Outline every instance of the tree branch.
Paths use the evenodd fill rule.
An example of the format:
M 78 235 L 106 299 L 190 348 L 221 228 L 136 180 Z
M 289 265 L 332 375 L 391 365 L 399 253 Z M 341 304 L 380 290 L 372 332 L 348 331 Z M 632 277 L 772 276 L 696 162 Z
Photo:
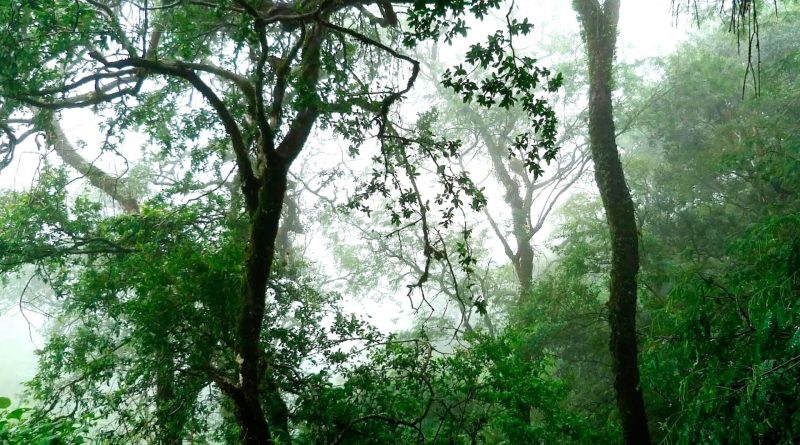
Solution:
M 39 112 L 39 117 L 44 119 L 45 123 L 43 129 L 48 143 L 65 163 L 86 177 L 92 185 L 107 194 L 121 206 L 126 213 L 139 213 L 139 206 L 136 199 L 126 195 L 124 191 L 120 190 L 120 184 L 124 185 L 125 181 L 118 177 L 109 174 L 100 168 L 85 160 L 70 143 L 58 121 L 52 113 Z
M 238 124 L 230 111 L 217 94 L 188 66 L 179 62 L 161 62 L 135 57 L 114 61 L 107 62 L 107 66 L 117 68 L 130 66 L 139 68 L 143 68 L 156 73 L 181 78 L 187 81 L 208 101 L 219 117 L 231 141 L 237 164 L 243 183 L 243 191 L 249 211 L 253 211 L 257 205 L 257 193 L 259 181 L 254 174 L 248 151 Z

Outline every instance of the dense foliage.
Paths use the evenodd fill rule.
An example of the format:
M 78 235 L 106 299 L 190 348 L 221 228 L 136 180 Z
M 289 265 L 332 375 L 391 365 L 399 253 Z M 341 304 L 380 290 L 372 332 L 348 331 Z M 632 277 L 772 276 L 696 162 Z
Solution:
M 664 79 L 641 93 L 644 110 L 632 133 L 623 136 L 629 181 L 636 200 L 643 254 L 641 289 L 643 302 L 640 310 L 643 383 L 655 434 L 667 443 L 796 443 L 800 417 L 797 402 L 797 323 L 798 235 L 798 142 L 797 138 L 798 94 L 795 65 L 798 51 L 792 40 L 796 15 L 789 13 L 765 26 L 761 76 L 764 96 L 741 96 L 740 57 L 717 32 L 682 46 L 674 55 L 654 63 L 651 68 L 664 73 Z M 564 360 L 560 374 L 579 382 L 594 381 L 597 385 L 576 384 L 573 402 L 592 417 L 608 418 L 609 384 L 596 376 L 597 368 L 608 369 L 601 323 L 606 288 L 602 283 L 609 259 L 599 201 L 588 195 L 575 195 L 562 210 L 562 223 L 552 244 L 560 260 L 532 290 L 535 297 L 523 316 L 544 328 L 546 334 L 532 337 L 533 345 L 550 350 Z
M 628 436 L 614 397 L 619 360 L 609 352 L 612 252 L 604 202 L 589 184 L 590 162 L 587 91 L 592 85 L 592 65 L 572 49 L 582 36 L 560 36 L 536 49 L 524 48 L 534 27 L 510 1 L 164 1 L 15 1 L 0 12 L 0 106 L 0 167 L 13 164 L 29 145 L 43 150 L 28 185 L 0 192 L 0 283 L 17 292 L 7 298 L 24 311 L 33 308 L 31 293 L 47 294 L 35 307 L 47 315 L 46 338 L 22 409 L 0 396 L 0 444 L 232 443 L 298 445 L 618 443 Z M 725 32 L 708 29 L 667 56 L 630 65 L 616 60 L 613 103 L 625 176 L 635 207 L 639 270 L 635 342 L 649 428 L 654 442 L 669 444 L 788 444 L 800 442 L 800 60 L 796 7 L 759 20 L 758 95 L 742 95 L 743 57 Z M 478 18 L 497 25 L 453 65 L 426 58 L 463 37 Z M 65 131 L 74 107 L 92 113 L 101 132 L 84 141 Z M 546 250 L 536 246 L 537 235 L 553 226 Z M 436 84 L 416 97 L 417 82 Z M 747 3 L 743 20 L 761 3 Z M 361 311 L 377 300 L 379 313 Z
M 91 418 L 85 418 L 81 423 L 69 418 L 50 418 L 42 411 L 30 408 L 20 407 L 12 409 L 10 399 L 0 396 L 0 439 L 4 444 L 13 445 L 75 445 L 87 443 L 87 437 L 92 424 Z

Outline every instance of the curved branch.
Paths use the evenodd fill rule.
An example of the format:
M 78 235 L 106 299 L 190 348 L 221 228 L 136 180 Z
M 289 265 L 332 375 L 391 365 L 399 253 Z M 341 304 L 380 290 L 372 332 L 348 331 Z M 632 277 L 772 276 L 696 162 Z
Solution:
M 248 208 L 252 211 L 257 207 L 257 191 L 260 183 L 254 173 L 241 130 L 231 112 L 220 98 L 197 74 L 190 66 L 192 64 L 184 64 L 180 62 L 162 62 L 136 57 L 115 61 L 107 62 L 107 66 L 118 68 L 131 66 L 132 67 L 143 68 L 158 74 L 178 77 L 187 81 L 208 101 L 216 112 L 231 140 L 232 147 L 235 154 L 237 164 L 243 183 L 243 190 Z
M 389 107 L 412 89 L 420 72 L 420 62 L 387 46 L 380 42 L 353 30 L 346 28 L 327 22 L 323 22 L 323 25 L 338 32 L 351 36 L 360 42 L 368 46 L 372 46 L 378 48 L 396 58 L 407 62 L 412 65 L 412 73 L 403 89 L 390 94 L 383 100 L 381 114 L 381 120 L 385 122 Z M 382 123 L 379 133 L 379 137 L 383 136 L 385 129 L 385 124 Z
M 14 97 L 19 101 L 37 108 L 52 110 L 83 108 L 89 106 L 102 104 L 126 96 L 135 96 L 139 91 L 143 82 L 143 77 L 134 78 L 130 78 L 119 78 L 110 84 L 98 86 L 94 91 L 77 96 L 61 101 L 50 101 L 35 99 L 23 96 L 19 97 Z M 108 91 L 135 82 L 134 86 L 130 87 L 122 88 L 113 93 L 107 93 Z
M 119 186 L 124 185 L 125 181 L 118 177 L 111 175 L 83 158 L 72 145 L 69 141 L 60 125 L 51 112 L 45 117 L 44 131 L 48 144 L 52 146 L 58 156 L 68 165 L 76 170 L 88 179 L 91 184 L 108 195 L 118 203 L 126 213 L 139 213 L 139 206 L 136 199 L 126 194 Z

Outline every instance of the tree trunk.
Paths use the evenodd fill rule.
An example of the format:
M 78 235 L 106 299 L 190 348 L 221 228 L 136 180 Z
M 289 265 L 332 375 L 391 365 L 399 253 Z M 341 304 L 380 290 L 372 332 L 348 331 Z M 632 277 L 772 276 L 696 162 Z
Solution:
M 251 230 L 246 262 L 246 275 L 243 293 L 243 300 L 239 317 L 237 339 L 237 359 L 240 363 L 241 399 L 235 400 L 243 444 L 250 445 L 273 444 L 266 416 L 260 402 L 261 371 L 262 363 L 261 356 L 260 337 L 265 309 L 265 298 L 271 267 L 275 254 L 275 243 L 277 238 L 283 202 L 287 187 L 288 162 L 282 160 L 276 156 L 272 156 L 268 163 L 269 167 L 258 193 L 258 206 L 251 215 Z
M 273 443 L 270 432 L 258 399 L 258 394 L 254 393 L 243 398 L 240 403 L 236 403 L 236 415 L 237 423 L 240 429 L 240 443 L 243 445 L 272 445 Z
M 161 445 L 181 445 L 183 441 L 183 431 L 185 420 L 184 413 L 178 409 L 175 391 L 175 379 L 173 355 L 165 351 L 161 351 L 155 356 L 156 370 L 155 381 L 156 391 L 155 395 L 156 407 L 156 444 Z
M 619 14 L 619 0 L 605 0 L 603 7 L 595 0 L 574 0 L 573 4 L 579 18 L 588 59 L 590 84 L 589 99 L 589 126 L 590 148 L 595 167 L 595 177 L 605 210 L 610 231 L 612 250 L 612 262 L 610 282 L 609 319 L 611 334 L 610 346 L 613 362 L 614 382 L 625 444 L 648 445 L 650 440 L 638 368 L 636 327 L 637 285 L 636 277 L 639 269 L 638 238 L 634 207 L 626 182 L 615 139 L 612 99 L 612 71 Z
M 534 251 L 530 241 L 533 235 L 529 219 L 531 208 L 530 203 L 524 199 L 520 189 L 520 185 L 506 166 L 508 151 L 506 147 L 501 144 L 499 138 L 494 138 L 475 116 L 473 121 L 485 145 L 498 178 L 504 189 L 504 199 L 511 211 L 512 223 L 512 231 L 516 244 L 516 251 L 512 250 L 511 246 L 499 229 L 495 227 L 495 232 L 504 244 L 504 249 L 507 256 L 512 263 L 520 286 L 520 299 L 526 294 L 532 282 L 533 274 Z M 496 224 L 492 220 L 490 224 Z
M 245 185 L 249 203 L 250 230 L 241 303 L 236 336 L 236 349 L 239 366 L 239 385 L 230 392 L 236 407 L 238 421 L 241 431 L 241 442 L 245 445 L 272 445 L 274 441 L 270 430 L 272 426 L 279 441 L 284 442 L 291 439 L 288 433 L 288 414 L 278 388 L 269 388 L 265 403 L 272 412 L 266 414 L 262 405 L 262 384 L 269 369 L 268 357 L 263 356 L 260 340 L 266 305 L 265 298 L 276 249 L 282 210 L 288 186 L 287 176 L 290 167 L 304 146 L 319 114 L 315 104 L 297 113 L 279 145 L 274 147 L 271 131 L 261 132 L 259 150 L 265 162 L 259 167 L 259 177 L 249 184 L 257 186 L 257 192 Z M 323 26 L 317 23 L 303 41 L 300 75 L 304 87 L 316 88 L 319 79 Z

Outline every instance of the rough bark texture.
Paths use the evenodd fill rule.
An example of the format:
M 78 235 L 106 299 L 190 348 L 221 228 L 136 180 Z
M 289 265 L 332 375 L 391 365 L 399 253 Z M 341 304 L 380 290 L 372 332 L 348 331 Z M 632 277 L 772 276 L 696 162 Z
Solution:
M 265 308 L 265 298 L 270 269 L 275 253 L 274 247 L 277 236 L 284 194 L 286 189 L 286 167 L 273 165 L 259 193 L 259 206 L 252 216 L 250 239 L 246 263 L 246 279 L 243 303 L 238 325 L 237 346 L 238 359 L 241 363 L 240 370 L 241 389 L 243 393 L 242 403 L 237 404 L 238 415 L 242 429 L 243 444 L 263 444 L 272 443 L 264 412 L 261 407 L 259 394 L 260 382 L 260 336 Z
M 611 336 L 610 347 L 613 360 L 614 384 L 625 444 L 648 445 L 650 440 L 638 368 L 636 328 L 637 284 L 636 278 L 639 268 L 638 238 L 634 207 L 626 182 L 615 139 L 612 99 L 612 70 L 619 13 L 619 0 L 606 0 L 602 6 L 595 0 L 575 0 L 573 4 L 578 14 L 588 58 L 590 83 L 589 100 L 589 126 L 590 148 L 595 167 L 595 177 L 605 210 L 610 231 L 612 250 L 612 262 L 610 282 L 609 317 Z

